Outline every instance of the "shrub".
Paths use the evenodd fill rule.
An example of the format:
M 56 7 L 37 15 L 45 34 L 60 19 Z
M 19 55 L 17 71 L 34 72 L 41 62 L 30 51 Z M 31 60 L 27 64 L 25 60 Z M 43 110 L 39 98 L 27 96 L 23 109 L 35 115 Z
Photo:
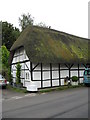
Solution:
M 9 66 L 8 71 L 8 80 L 10 83 L 11 85 L 13 80 L 12 77 L 11 70 Z
M 19 62 L 16 67 L 17 71 L 16 72 L 16 84 L 20 84 L 21 82 L 20 78 L 21 74 L 21 66 Z
M 78 77 L 77 76 L 73 76 L 72 79 L 73 82 L 77 82 L 78 81 Z

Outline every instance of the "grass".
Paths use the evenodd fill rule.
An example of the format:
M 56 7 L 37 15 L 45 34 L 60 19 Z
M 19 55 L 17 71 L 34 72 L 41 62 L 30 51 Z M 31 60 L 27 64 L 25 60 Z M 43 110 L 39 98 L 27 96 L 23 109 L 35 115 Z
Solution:
M 38 93 L 44 93 L 49 92 L 58 91 L 70 89 L 82 87 L 85 87 L 83 86 L 85 85 L 81 84 L 77 86 L 65 86 L 55 87 L 51 88 L 39 89 Z M 12 87 L 11 85 L 7 85 L 7 89 L 11 90 L 15 92 L 25 93 L 29 93 L 28 92 L 25 88 L 20 88 Z
M 20 88 L 12 87 L 11 85 L 7 85 L 7 89 L 11 90 L 15 92 L 27 93 L 27 90 L 24 88 Z
M 82 84 L 81 84 L 77 86 L 62 86 L 53 88 L 41 89 L 40 88 L 39 93 L 44 93 L 48 92 L 57 91 L 65 90 L 74 88 L 83 87 L 85 86 Z

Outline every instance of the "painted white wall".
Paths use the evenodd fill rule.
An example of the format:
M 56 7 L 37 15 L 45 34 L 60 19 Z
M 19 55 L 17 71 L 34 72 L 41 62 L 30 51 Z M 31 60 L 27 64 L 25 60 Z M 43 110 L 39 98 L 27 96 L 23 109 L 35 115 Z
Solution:
M 50 71 L 43 71 L 43 87 L 50 87 L 51 85 L 51 84 L 50 80 L 46 81 L 44 80 L 46 79 L 50 79 Z M 52 81 L 52 86 L 58 86 L 59 84 L 59 71 L 52 71 L 52 79 L 55 79 L 53 80 Z M 37 84 L 38 88 L 42 87 L 39 85 L 41 85 L 41 81 L 37 81 L 40 80 L 41 80 L 41 72 L 33 72 L 33 81 L 34 79 Z M 62 70 L 60 74 L 61 74 L 61 78 L 64 78 L 63 79 L 61 79 L 61 85 L 64 85 L 64 79 L 67 76 L 69 76 L 69 70 Z M 78 71 L 74 71 L 71 70 L 70 74 L 71 72 L 71 77 L 74 76 L 78 76 Z M 43 66 L 43 70 L 50 70 L 50 66 L 48 64 L 47 68 L 46 66 Z M 57 66 L 52 68 L 52 70 L 58 70 L 58 63 Z M 40 70 L 40 68 L 41 70 L 40 65 L 33 70 Z M 83 72 L 85 71 L 80 71 L 80 76 L 82 77 L 83 76 Z M 73 66 L 72 69 L 76 69 L 79 67 L 77 66 Z M 84 78 L 80 78 L 80 83 L 83 83 L 83 79 Z M 61 67 L 61 69 L 67 69 L 67 67 L 63 66 L 65 67 Z M 84 67 L 82 66 L 79 68 L 84 69 Z M 35 66 L 34 64 L 33 66 Z
M 17 62 L 21 62 L 26 60 L 29 60 L 29 58 L 27 57 L 26 53 L 23 47 L 16 50 L 14 54 L 14 57 L 13 57 L 12 63 L 13 65 L 11 65 L 11 70 L 12 72 L 11 73 L 13 77 L 13 82 L 15 82 L 16 81 L 16 65 L 17 65 Z M 31 78 L 30 71 L 29 70 L 30 70 L 30 61 L 24 63 L 20 63 L 21 66 L 21 82 L 23 83 L 23 86 L 25 86 L 26 87 L 28 84 L 30 84 L 30 82 L 31 81 L 30 78 Z M 26 78 L 26 74 L 28 74 L 29 77 Z M 15 63 L 16 63 L 16 64 Z M 28 70 L 29 69 L 29 70 Z

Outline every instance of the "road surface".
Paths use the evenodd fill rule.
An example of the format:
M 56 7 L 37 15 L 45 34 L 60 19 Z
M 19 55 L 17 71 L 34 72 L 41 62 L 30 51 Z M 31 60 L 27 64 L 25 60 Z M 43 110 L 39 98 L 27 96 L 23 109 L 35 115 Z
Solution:
M 3 102 L 2 104 L 3 112 L 2 114 L 3 118 L 88 118 L 88 89 L 87 87 L 83 87 L 81 88 L 77 88 L 60 91 L 57 91 L 48 93 L 40 94 L 35 93 L 21 94 L 19 92 L 18 97 L 16 94 L 5 99 L 5 96 L 3 96 Z

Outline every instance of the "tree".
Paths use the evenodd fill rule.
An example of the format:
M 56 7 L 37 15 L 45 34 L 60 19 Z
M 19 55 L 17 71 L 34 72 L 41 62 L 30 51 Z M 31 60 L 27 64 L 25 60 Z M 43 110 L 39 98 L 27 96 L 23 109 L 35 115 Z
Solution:
M 9 56 L 9 52 L 7 48 L 5 48 L 7 47 L 3 45 L 2 47 L 1 45 L 0 52 L 0 73 L 8 80 L 9 80 L 10 83 L 12 80 L 11 70 L 9 65 L 8 62 Z
M 0 20 L 0 48 L 2 44 L 2 22 Z
M 0 52 L 0 62 L 2 65 L 3 66 L 4 66 L 8 68 L 9 66 L 8 62 L 9 56 L 9 52 L 7 48 L 5 48 L 7 47 L 3 45 L 2 47 L 1 45 Z
M 2 40 L 2 45 L 5 45 L 9 51 L 11 47 L 18 37 L 19 37 L 20 33 L 19 29 L 15 27 L 13 27 L 13 24 L 6 22 L 2 22 L 2 37 L 3 35 Z
M 7 75 L 8 73 L 7 77 L 8 75 L 8 80 L 11 85 L 13 80 L 12 78 L 11 69 L 9 66 L 8 70 Z
M 21 74 L 21 66 L 19 62 L 16 67 L 17 71 L 16 72 L 16 84 L 20 84 L 21 82 L 20 78 Z
M 34 18 L 32 18 L 31 14 L 27 13 L 28 14 L 22 14 L 20 19 L 20 16 L 19 19 L 19 26 L 20 26 L 22 31 L 29 25 L 31 25 L 32 26 L 34 22 Z
M 47 26 L 45 23 L 41 22 L 37 24 L 37 26 L 45 28 L 49 28 L 51 26 Z

